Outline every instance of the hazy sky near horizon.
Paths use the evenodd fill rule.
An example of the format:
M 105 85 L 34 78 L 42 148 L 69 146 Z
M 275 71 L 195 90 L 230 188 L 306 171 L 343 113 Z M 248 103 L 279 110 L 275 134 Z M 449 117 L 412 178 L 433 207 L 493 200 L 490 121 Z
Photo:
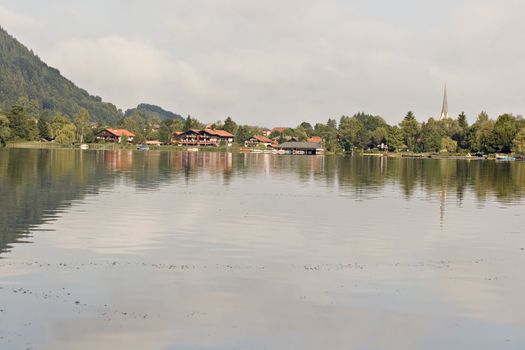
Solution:
M 304 120 L 312 123 L 361 111 L 382 116 L 390 123 L 397 122 L 411 109 L 420 120 L 440 115 L 444 83 L 448 86 L 450 112 L 454 116 L 464 110 L 472 121 L 481 110 L 485 110 L 493 117 L 505 112 L 525 114 L 525 20 L 525 0 L 443 0 L 439 1 L 391 0 L 284 0 L 278 1 L 216 0 L 160 0 L 150 1 L 128 0 L 48 0 L 0 0 L 0 25 L 79 86 L 125 110 L 142 102 L 156 104 L 183 115 L 189 114 L 204 121 L 213 121 L 230 116 L 238 122 L 268 126 L 282 125 L 293 126 Z

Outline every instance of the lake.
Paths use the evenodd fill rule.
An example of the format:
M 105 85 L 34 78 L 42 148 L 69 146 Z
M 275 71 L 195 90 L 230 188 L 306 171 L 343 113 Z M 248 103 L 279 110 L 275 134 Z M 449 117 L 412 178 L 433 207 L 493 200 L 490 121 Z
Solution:
M 3 149 L 0 153 L 0 349 L 430 349 L 525 349 L 525 162 L 411 159 L 370 157 L 293 156 L 261 154 Z

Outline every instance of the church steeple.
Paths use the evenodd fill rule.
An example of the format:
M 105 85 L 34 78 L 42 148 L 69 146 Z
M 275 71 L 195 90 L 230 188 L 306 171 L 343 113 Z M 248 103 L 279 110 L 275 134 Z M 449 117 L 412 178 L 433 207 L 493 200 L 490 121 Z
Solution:
M 447 91 L 446 85 L 445 84 L 444 93 L 443 104 L 441 113 L 440 120 L 447 119 L 449 118 L 448 106 Z

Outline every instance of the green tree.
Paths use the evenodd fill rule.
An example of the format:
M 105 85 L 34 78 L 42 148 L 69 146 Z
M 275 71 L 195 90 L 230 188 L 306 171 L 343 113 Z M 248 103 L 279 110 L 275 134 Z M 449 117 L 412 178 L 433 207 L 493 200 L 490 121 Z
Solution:
M 38 137 L 37 120 L 29 116 L 26 112 L 21 102 L 16 104 L 11 107 L 11 113 L 8 115 L 12 137 L 15 139 L 24 140 L 36 140 Z
M 139 133 L 134 133 L 135 135 L 132 142 L 134 144 L 144 144 L 146 140 L 146 138 L 143 133 Z M 126 139 L 121 140 L 121 143 L 126 144 L 128 141 L 127 137 Z
M 11 130 L 9 126 L 9 121 L 8 117 L 0 113 L 0 146 L 5 146 L 6 142 L 10 139 L 11 135 Z
M 517 153 L 518 154 L 525 155 L 525 127 L 522 127 L 518 133 L 516 135 L 513 141 L 513 152 Z
M 404 142 L 407 147 L 412 151 L 417 151 L 418 145 L 417 143 L 420 130 L 420 125 L 416 119 L 412 111 L 409 111 L 399 125 L 402 133 Z
M 40 139 L 48 140 L 48 141 L 52 140 L 52 137 L 49 123 L 48 122 L 45 118 L 42 117 L 38 119 L 38 121 L 37 126 L 39 134 Z
M 223 130 L 235 135 L 237 131 L 238 126 L 237 125 L 230 117 L 227 117 L 224 122 Z
M 249 126 L 245 125 L 241 125 L 236 128 L 235 141 L 239 144 L 243 145 L 245 141 L 254 136 L 254 132 L 253 131 Z
M 457 122 L 459 128 L 459 132 L 453 137 L 452 138 L 458 143 L 458 147 L 464 150 L 469 150 L 470 148 L 469 137 L 469 127 L 468 122 L 466 116 L 464 112 L 461 112 L 458 117 Z
M 303 128 L 300 126 L 294 130 L 294 136 L 300 141 L 306 141 L 306 140 L 308 137 L 307 131 Z
M 128 130 L 136 134 L 138 133 L 143 134 L 146 132 L 146 120 L 142 113 L 136 110 L 131 116 L 122 118 L 120 122 L 120 127 Z
M 63 114 L 59 112 L 57 112 L 51 121 L 50 128 L 51 126 L 51 132 L 52 136 L 56 139 L 62 129 L 67 126 L 71 124 L 70 119 L 66 116 Z M 71 130 L 69 127 L 68 131 Z
M 169 121 L 165 120 L 161 122 L 160 127 L 158 131 L 158 135 L 159 135 L 158 139 L 162 142 L 168 145 L 171 141 L 171 136 L 173 132 L 171 128 L 169 127 L 173 124 Z
M 390 150 L 396 151 L 400 149 L 403 143 L 403 135 L 401 129 L 397 126 L 393 126 L 388 129 L 387 139 L 386 140 Z
M 445 150 L 450 153 L 453 153 L 457 151 L 457 142 L 450 138 L 450 137 L 447 136 L 442 138 L 442 142 L 441 147 L 442 150 Z
M 172 132 L 179 131 L 183 131 L 185 126 L 185 121 L 180 119 L 176 119 L 172 121 L 171 122 L 170 129 Z
M 513 115 L 509 114 L 504 114 L 499 116 L 494 126 L 494 142 L 500 152 L 504 152 L 506 153 L 510 152 L 513 144 L 513 141 L 517 133 L 516 124 L 516 119 Z
M 322 138 L 325 147 L 327 151 L 334 152 L 339 150 L 340 146 L 339 147 L 338 137 L 337 122 L 333 119 L 328 119 L 326 124 L 321 123 L 317 123 L 314 128 L 312 135 L 318 136 Z
M 203 125 L 196 119 L 190 117 L 192 116 L 188 115 L 184 123 L 183 130 L 181 131 L 187 131 L 191 129 L 199 129 L 203 128 Z M 179 130 L 175 129 L 176 130 L 178 131 Z
M 56 142 L 63 145 L 72 145 L 75 141 L 76 132 L 76 128 L 74 124 L 68 123 L 69 124 L 65 124 L 59 129 L 56 132 L 55 142 Z
M 486 120 L 475 126 L 475 133 L 471 142 L 473 151 L 481 152 L 486 154 L 493 153 L 497 150 L 497 146 L 495 138 L 494 129 L 495 122 L 492 120 Z
M 468 127 L 468 123 L 467 118 L 464 112 L 462 112 L 458 115 L 458 119 L 457 119 L 459 127 L 463 130 L 466 130 Z
M 89 121 L 90 123 L 90 117 L 89 113 L 86 109 L 82 108 L 81 108 L 78 114 L 75 116 L 74 123 L 77 133 L 77 139 L 81 142 L 79 143 L 84 143 L 84 140 L 85 136 L 90 128 Z
M 420 138 L 420 150 L 426 152 L 439 152 L 442 148 L 442 140 L 446 135 L 445 126 L 441 123 L 432 118 L 429 118 L 429 120 L 421 125 Z
M 298 126 L 304 130 L 308 137 L 311 136 L 314 130 L 311 124 L 305 121 Z
M 382 126 L 380 126 L 375 129 L 372 136 L 372 139 L 375 145 L 380 145 L 381 143 L 385 143 L 387 140 L 388 135 L 388 131 L 386 127 Z

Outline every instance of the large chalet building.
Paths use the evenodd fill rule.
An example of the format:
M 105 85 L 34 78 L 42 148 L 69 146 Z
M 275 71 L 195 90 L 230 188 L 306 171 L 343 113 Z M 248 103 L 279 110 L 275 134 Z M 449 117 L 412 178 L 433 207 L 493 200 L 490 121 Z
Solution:
M 185 132 L 177 132 L 172 135 L 171 143 L 184 146 L 212 146 L 217 147 L 222 144 L 229 146 L 234 143 L 234 135 L 228 132 L 223 130 L 202 129 L 191 129 Z

